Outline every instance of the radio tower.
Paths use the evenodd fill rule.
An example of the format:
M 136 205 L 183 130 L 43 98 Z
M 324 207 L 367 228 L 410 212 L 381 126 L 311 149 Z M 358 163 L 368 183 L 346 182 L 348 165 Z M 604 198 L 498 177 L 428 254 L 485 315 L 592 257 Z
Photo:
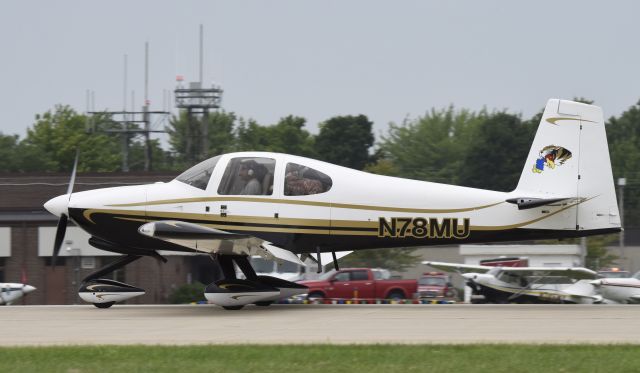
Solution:
M 213 85 L 209 88 L 203 88 L 203 24 L 200 25 L 199 56 L 199 81 L 195 82 L 189 82 L 187 87 L 183 86 L 183 76 L 177 76 L 177 87 L 174 92 L 176 107 L 180 109 L 186 109 L 188 121 L 186 129 L 186 147 L 185 152 L 188 160 L 193 162 L 199 159 L 205 159 L 208 155 L 208 147 L 209 143 L 208 134 L 208 121 L 209 111 L 217 109 L 221 107 L 221 103 L 223 90 L 218 86 Z M 193 118 L 197 116 L 201 118 L 201 132 L 200 147 L 199 151 L 196 150 L 198 145 L 194 142 L 197 124 Z

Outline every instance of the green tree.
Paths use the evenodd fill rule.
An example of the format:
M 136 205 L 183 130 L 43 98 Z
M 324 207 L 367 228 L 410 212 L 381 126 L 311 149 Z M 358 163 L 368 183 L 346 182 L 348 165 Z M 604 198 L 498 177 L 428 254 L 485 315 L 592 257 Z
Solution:
M 370 162 L 370 158 L 369 149 L 373 146 L 374 140 L 374 136 L 372 130 L 373 123 L 364 115 L 356 116 L 340 116 L 334 117 L 320 124 L 320 130 L 315 140 L 315 149 L 318 157 L 323 160 L 332 163 L 361 170 Z
M 186 111 L 182 110 L 178 116 L 172 116 L 169 124 L 166 129 L 169 135 L 169 143 L 173 152 L 176 153 L 176 158 L 184 165 L 191 164 L 202 157 L 202 124 L 206 117 L 202 116 L 192 118 L 193 123 L 191 133 L 188 134 L 188 127 L 189 119 Z M 236 148 L 236 141 L 234 132 L 237 120 L 236 116 L 233 112 L 217 111 L 208 114 L 208 151 L 205 157 L 209 157 L 229 152 Z M 187 154 L 187 139 L 191 139 L 191 145 L 190 154 Z
M 200 283 L 196 282 L 192 284 L 186 284 L 179 287 L 173 290 L 168 299 L 169 303 L 174 304 L 186 304 L 195 302 L 204 301 L 204 290 L 205 286 Z
M 37 116 L 35 124 L 28 129 L 26 138 L 21 142 L 19 148 L 21 152 L 22 163 L 20 167 L 22 171 L 71 171 L 77 148 L 81 152 L 78 167 L 79 172 L 96 171 L 114 171 L 119 169 L 121 160 L 119 142 L 114 137 L 99 133 L 88 133 L 86 126 L 87 120 L 86 116 L 79 114 L 69 107 L 59 105 L 53 110 Z
M 473 142 L 471 142 L 463 162 L 463 166 L 460 170 L 460 184 L 471 187 L 503 191 L 510 191 L 515 188 L 522 172 L 533 141 L 534 134 L 531 130 L 532 126 L 522 122 L 519 116 L 514 115 L 503 112 L 498 112 L 490 115 L 478 126 L 473 131 Z
M 314 138 L 308 131 L 304 129 L 306 122 L 305 118 L 293 116 L 289 115 L 280 119 L 276 124 L 269 126 L 261 126 L 253 120 L 241 120 L 236 132 L 237 138 L 237 142 L 236 149 L 240 151 L 265 151 L 278 152 L 296 155 L 314 157 Z
M 384 249 L 374 249 L 357 251 L 339 260 L 340 267 L 356 267 L 379 268 L 389 269 L 388 270 L 401 272 L 410 267 L 412 267 L 419 261 L 421 257 L 413 252 L 417 249 L 409 248 L 386 248 Z
M 640 226 L 640 112 L 640 101 L 635 105 L 631 106 L 628 110 L 621 114 L 618 118 L 612 117 L 606 124 L 607 135 L 613 171 L 614 180 L 621 178 L 627 178 L 626 182 L 624 198 L 624 227 L 628 228 Z
M 177 161 L 171 153 L 163 149 L 158 139 L 152 139 L 150 142 L 151 147 L 152 171 L 180 171 L 184 169 L 183 164 Z M 136 139 L 130 143 L 129 152 L 129 169 L 132 171 L 140 171 L 144 170 L 145 158 L 145 145 L 143 139 Z
M 471 133 L 487 116 L 485 112 L 475 113 L 465 110 L 457 110 L 450 107 L 444 110 L 437 110 L 433 109 L 421 117 L 411 120 L 406 120 L 400 125 L 391 122 L 387 135 L 382 138 L 377 166 L 368 168 L 372 171 L 385 170 L 393 172 L 393 176 L 399 176 L 422 180 L 455 184 L 459 181 L 461 167 L 467 150 L 471 141 Z
M 13 172 L 20 171 L 19 158 L 17 155 L 20 154 L 18 150 L 19 146 L 19 139 L 18 135 L 5 135 L 0 132 L 0 172 Z
M 620 258 L 616 255 L 609 252 L 609 251 L 605 248 L 617 240 L 617 235 L 603 235 L 599 236 L 587 237 L 587 254 L 585 260 L 586 267 L 596 271 L 602 268 L 610 267 Z

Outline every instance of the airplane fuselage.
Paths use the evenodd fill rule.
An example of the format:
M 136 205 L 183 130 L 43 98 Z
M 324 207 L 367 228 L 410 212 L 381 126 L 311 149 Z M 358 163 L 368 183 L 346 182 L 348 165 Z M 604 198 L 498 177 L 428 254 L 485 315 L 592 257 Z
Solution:
M 108 242 L 144 250 L 164 250 L 191 251 L 180 246 L 139 235 L 138 228 L 147 221 L 176 220 L 195 223 L 230 232 L 248 234 L 297 253 L 321 251 L 329 251 L 507 241 L 584 236 L 590 232 L 576 230 L 575 224 L 557 224 L 574 214 L 579 201 L 523 210 L 505 200 L 519 196 L 513 193 L 498 192 L 376 175 L 305 158 L 275 153 L 250 152 L 229 154 L 220 157 L 205 187 L 192 186 L 176 179 L 167 183 L 101 189 L 73 194 L 68 209 L 71 219 L 93 236 Z M 227 195 L 218 193 L 225 168 L 232 159 L 244 157 L 274 159 L 272 191 L 270 195 Z M 285 195 L 285 164 L 302 164 L 331 178 L 331 187 L 326 191 L 309 195 Z M 590 233 L 594 234 L 607 233 L 600 229 Z

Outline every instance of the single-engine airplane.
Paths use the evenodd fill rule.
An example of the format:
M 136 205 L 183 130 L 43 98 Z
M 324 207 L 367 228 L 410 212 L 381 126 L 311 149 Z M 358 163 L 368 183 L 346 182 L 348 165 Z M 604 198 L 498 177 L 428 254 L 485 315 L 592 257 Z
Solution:
M 425 261 L 423 264 L 449 272 L 457 272 L 465 279 L 466 285 L 470 287 L 475 295 L 482 295 L 486 303 L 578 303 L 583 304 L 602 303 L 603 297 L 595 293 L 594 286 L 588 281 L 597 278 L 597 273 L 587 268 L 575 267 L 500 267 Z
M 21 298 L 25 295 L 34 291 L 36 288 L 30 285 L 19 283 L 0 283 L 0 305 L 10 305 L 17 300 Z
M 76 165 L 66 194 L 53 198 L 43 206 L 59 218 L 52 259 L 57 257 L 69 219 L 91 235 L 90 244 L 97 248 L 123 254 L 121 258 L 84 279 L 80 292 L 83 299 L 101 308 L 145 292 L 138 288 L 101 277 L 143 256 L 162 257 L 157 250 L 208 253 L 220 264 L 224 278 L 206 286 L 205 296 L 212 303 L 231 309 L 238 309 L 248 304 L 267 305 L 280 298 L 307 291 L 304 286 L 266 276 L 257 276 L 247 258 L 251 255 L 295 261 L 298 254 L 315 257 L 321 267 L 321 254 L 347 250 L 575 237 L 620 232 L 620 224 L 602 112 L 599 107 L 552 98 L 548 102 L 516 189 L 510 192 L 500 192 L 376 175 L 306 158 L 278 153 L 246 152 L 219 155 L 195 165 L 170 182 L 102 189 L 72 193 Z M 500 167 L 500 159 L 510 154 L 500 151 L 477 155 L 495 158 L 495 167 Z M 236 279 L 233 262 L 243 271 L 246 280 Z
M 591 283 L 603 297 L 613 303 L 630 304 L 640 304 L 640 271 L 632 277 L 624 278 L 603 278 L 591 281 Z

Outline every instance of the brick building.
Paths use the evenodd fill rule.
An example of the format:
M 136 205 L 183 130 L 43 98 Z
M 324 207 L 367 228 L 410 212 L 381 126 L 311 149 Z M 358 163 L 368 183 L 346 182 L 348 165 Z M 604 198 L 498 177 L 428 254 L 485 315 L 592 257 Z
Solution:
M 25 282 L 36 287 L 36 291 L 23 298 L 18 304 L 67 304 L 82 303 L 77 294 L 79 282 L 86 276 L 121 255 L 92 248 L 87 241 L 90 236 L 70 222 L 56 267 L 52 268 L 52 255 L 57 219 L 43 208 L 43 204 L 50 198 L 66 193 L 70 174 L 44 174 L 0 174 L 0 282 Z M 193 281 L 211 282 L 215 279 L 216 268 L 208 257 L 204 255 L 165 253 L 168 262 L 164 263 L 152 258 L 144 257 L 117 271 L 110 277 L 147 290 L 145 295 L 132 299 L 127 303 L 165 303 L 174 288 Z M 99 188 L 167 181 L 175 177 L 176 173 L 98 173 L 78 174 L 73 192 Z

